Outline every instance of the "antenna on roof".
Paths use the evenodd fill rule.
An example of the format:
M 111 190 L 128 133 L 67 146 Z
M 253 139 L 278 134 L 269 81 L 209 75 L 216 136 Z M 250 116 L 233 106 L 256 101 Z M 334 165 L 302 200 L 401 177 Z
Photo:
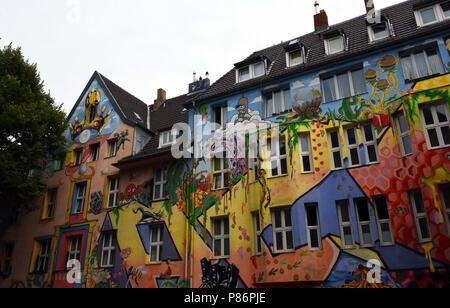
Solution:
M 319 12 L 319 6 L 320 6 L 318 1 L 315 1 L 315 5 L 314 3 L 316 14 L 319 14 L 320 10 Z

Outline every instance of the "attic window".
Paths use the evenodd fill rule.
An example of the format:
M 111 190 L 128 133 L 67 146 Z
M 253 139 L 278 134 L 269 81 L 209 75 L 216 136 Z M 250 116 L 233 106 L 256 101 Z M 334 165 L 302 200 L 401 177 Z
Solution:
M 248 80 L 251 79 L 259 77 L 265 74 L 265 63 L 262 61 L 237 69 L 237 82 L 243 82 Z
M 444 21 L 445 20 L 450 18 L 450 1 L 447 1 L 441 4 L 437 4 L 420 9 L 416 10 L 415 14 L 417 25 L 421 27 Z
M 345 50 L 345 46 L 344 37 L 343 35 L 338 35 L 325 40 L 325 48 L 327 55 L 335 54 L 341 52 Z
M 161 148 L 170 146 L 175 142 L 174 137 L 171 130 L 167 131 L 165 131 L 160 133 L 160 138 L 159 147 Z
M 383 22 L 378 24 L 372 25 L 368 27 L 369 37 L 371 42 L 387 38 L 390 36 L 389 29 L 387 22 Z
M 286 53 L 287 62 L 287 66 L 290 67 L 302 64 L 304 63 L 304 58 L 303 53 L 301 49 L 297 49 L 299 50 L 296 50 L 289 52 Z

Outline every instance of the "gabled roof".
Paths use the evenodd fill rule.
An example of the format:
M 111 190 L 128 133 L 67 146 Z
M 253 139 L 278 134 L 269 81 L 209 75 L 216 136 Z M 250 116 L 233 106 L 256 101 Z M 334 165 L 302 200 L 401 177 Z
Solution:
M 133 126 L 137 125 L 147 131 L 147 112 L 148 106 L 143 102 L 117 85 L 113 82 L 101 74 L 95 71 L 85 88 L 78 99 L 72 110 L 68 116 L 68 119 L 70 119 L 93 81 L 97 79 L 104 90 L 114 108 L 119 115 L 123 122 Z
M 383 18 L 388 18 L 393 28 L 394 35 L 387 39 L 374 42 L 370 42 L 367 27 L 366 14 L 338 24 L 333 25 L 322 31 L 314 32 L 301 36 L 280 44 L 255 52 L 239 63 L 245 63 L 249 60 L 259 57 L 267 57 L 271 62 L 266 75 L 236 84 L 236 77 L 235 68 L 232 69 L 212 85 L 208 90 L 198 97 L 196 101 L 211 99 L 241 91 L 256 86 L 264 86 L 264 84 L 296 74 L 320 68 L 320 67 L 358 56 L 365 53 L 375 52 L 380 49 L 393 46 L 418 37 L 427 35 L 441 31 L 448 30 L 450 26 L 450 20 L 448 20 L 423 27 L 417 27 L 413 10 L 419 5 L 430 5 L 444 2 L 444 0 L 410 0 L 381 10 Z M 329 33 L 334 31 L 343 32 L 348 40 L 348 50 L 334 55 L 326 55 L 322 33 Z M 286 64 L 285 50 L 295 39 L 307 49 L 306 63 L 288 68 Z

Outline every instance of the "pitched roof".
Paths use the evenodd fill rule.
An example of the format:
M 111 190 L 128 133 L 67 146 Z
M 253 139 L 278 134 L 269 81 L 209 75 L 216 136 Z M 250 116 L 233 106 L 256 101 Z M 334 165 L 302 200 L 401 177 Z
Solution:
M 128 92 L 123 89 L 107 78 L 103 75 L 99 73 L 99 75 L 105 84 L 109 91 L 116 101 L 120 109 L 123 114 L 127 119 L 140 125 L 146 128 L 147 124 L 147 120 L 148 106 L 143 102 Z
M 449 20 L 418 28 L 415 21 L 414 11 L 417 7 L 445 1 L 427 0 L 411 0 L 388 7 L 382 10 L 382 15 L 388 18 L 393 28 L 394 35 L 386 39 L 370 43 L 367 27 L 366 14 L 338 24 L 332 25 L 323 31 L 313 32 L 274 46 L 255 52 L 239 63 L 262 56 L 270 59 L 269 71 L 266 75 L 239 83 L 236 83 L 235 67 L 218 80 L 204 93 L 195 99 L 199 101 L 215 98 L 267 83 L 295 74 L 301 73 L 363 54 L 371 52 L 422 36 L 449 29 L 450 24 Z M 343 32 L 348 40 L 348 50 L 334 55 L 326 55 L 322 35 L 337 30 Z M 286 64 L 285 49 L 291 41 L 297 39 L 307 50 L 306 63 L 288 69 Z

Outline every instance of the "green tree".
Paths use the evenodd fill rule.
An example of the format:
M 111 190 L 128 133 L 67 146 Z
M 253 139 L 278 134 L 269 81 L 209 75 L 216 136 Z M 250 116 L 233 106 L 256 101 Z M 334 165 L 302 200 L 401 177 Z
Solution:
M 50 94 L 45 92 L 43 82 L 40 77 L 36 64 L 30 64 L 24 57 L 20 48 L 14 48 L 10 45 L 0 49 L 0 196 L 0 212 L 8 212 L 6 208 L 19 209 L 32 209 L 36 206 L 35 198 L 41 195 L 43 191 L 41 172 L 29 172 L 33 170 L 42 170 L 43 161 L 63 158 L 65 139 L 62 135 L 67 126 L 66 116 L 62 109 L 62 105 L 57 106 Z

